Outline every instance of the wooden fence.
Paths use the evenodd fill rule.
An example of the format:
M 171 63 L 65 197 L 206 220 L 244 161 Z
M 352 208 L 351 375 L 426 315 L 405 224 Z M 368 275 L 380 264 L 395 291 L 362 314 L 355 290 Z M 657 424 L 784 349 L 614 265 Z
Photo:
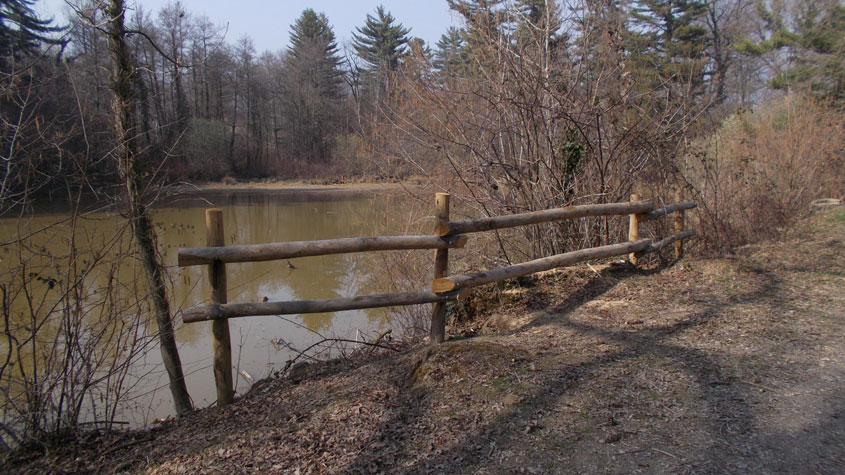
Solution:
M 472 287 L 527 275 L 584 261 L 628 254 L 631 263 L 636 264 L 639 256 L 662 249 L 674 242 L 676 259 L 683 254 L 682 240 L 695 235 L 696 230 L 684 230 L 684 210 L 695 208 L 695 202 L 682 202 L 679 190 L 674 204 L 656 209 L 652 200 L 641 200 L 634 194 L 629 202 L 573 206 L 525 213 L 476 219 L 450 221 L 450 196 L 444 193 L 436 193 L 435 235 L 407 236 L 384 236 L 246 245 L 225 246 L 221 209 L 206 209 L 207 247 L 183 248 L 178 251 L 178 266 L 208 265 L 212 292 L 212 304 L 184 309 L 183 314 L 184 323 L 212 320 L 214 368 L 218 405 L 224 405 L 233 402 L 231 350 L 228 319 L 249 316 L 316 313 L 360 309 L 434 303 L 431 320 L 430 339 L 434 344 L 445 340 L 445 303 L 455 299 Z M 434 278 L 430 290 L 415 292 L 380 294 L 335 299 L 250 303 L 227 303 L 226 263 L 252 262 L 346 253 L 414 249 L 435 249 Z M 483 272 L 455 275 L 448 275 L 448 249 L 465 247 L 468 239 L 467 234 L 585 217 L 629 215 L 629 242 L 578 250 Z M 675 233 L 659 241 L 639 238 L 639 223 L 675 213 L 674 227 Z

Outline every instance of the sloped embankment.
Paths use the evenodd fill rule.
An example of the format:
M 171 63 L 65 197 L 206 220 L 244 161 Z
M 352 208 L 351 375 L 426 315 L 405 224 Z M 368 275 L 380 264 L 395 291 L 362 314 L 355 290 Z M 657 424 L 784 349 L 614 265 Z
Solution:
M 434 348 L 421 348 L 344 370 L 328 364 L 322 373 L 295 385 L 283 380 L 265 380 L 231 407 L 207 409 L 148 432 L 118 436 L 92 436 L 86 445 L 67 446 L 15 467 L 26 470 L 127 470 L 160 473 L 178 472 L 423 473 L 690 472 L 838 472 L 845 463 L 845 346 L 845 214 L 840 210 L 810 219 L 783 242 L 753 246 L 724 259 L 687 259 L 667 269 L 650 271 L 578 268 L 546 275 L 530 288 L 505 292 L 488 319 L 477 323 L 483 336 L 455 340 Z

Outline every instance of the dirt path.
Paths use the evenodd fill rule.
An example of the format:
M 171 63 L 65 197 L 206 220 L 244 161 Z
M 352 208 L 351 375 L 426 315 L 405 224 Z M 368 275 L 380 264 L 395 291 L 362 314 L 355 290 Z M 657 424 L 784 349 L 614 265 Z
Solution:
M 296 385 L 283 380 L 266 380 L 231 407 L 201 411 L 152 431 L 118 436 L 92 436 L 87 444 L 67 446 L 14 467 L 18 470 L 125 470 L 149 472 L 424 473 L 841 473 L 845 461 L 845 213 L 841 209 L 807 221 L 782 243 L 753 246 L 725 259 L 687 259 L 670 268 L 657 271 L 617 269 L 567 271 L 547 276 L 530 288 L 507 291 L 496 304 L 498 313 L 476 325 L 482 336 L 456 339 L 435 348 L 420 348 L 349 369 L 338 363 L 325 366 L 319 374 Z

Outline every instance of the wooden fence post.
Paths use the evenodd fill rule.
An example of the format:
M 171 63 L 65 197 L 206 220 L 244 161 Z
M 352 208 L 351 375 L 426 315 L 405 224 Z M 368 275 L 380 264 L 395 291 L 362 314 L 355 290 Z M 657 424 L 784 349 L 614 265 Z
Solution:
M 431 318 L 430 337 L 431 343 L 442 343 L 445 339 L 445 313 L 446 309 L 445 302 L 438 302 L 434 304 Z M 440 230 L 446 227 L 448 230 L 450 197 L 449 193 L 436 193 L 435 198 L 436 211 L 435 218 L 435 233 L 439 235 Z M 437 249 L 435 253 L 435 260 L 434 279 L 442 278 L 448 276 L 448 249 Z
M 233 403 L 234 396 L 231 356 L 231 346 L 228 319 L 217 319 L 212 322 L 213 350 L 213 368 L 217 393 L 217 401 L 219 407 Z M 209 274 L 212 291 L 212 299 L 214 304 L 220 304 L 227 303 L 227 285 L 225 264 L 219 260 L 209 265 Z M 212 247 L 225 246 L 225 241 L 222 213 L 222 209 L 206 209 L 207 246 Z
M 675 233 L 681 233 L 684 229 L 684 210 L 680 210 L 675 213 L 674 224 Z M 679 240 L 674 243 L 675 257 L 678 260 L 682 258 L 683 254 L 683 240 Z M 675 203 L 681 203 L 683 199 L 682 189 L 680 185 L 676 185 L 675 192 Z
M 639 240 L 639 215 L 635 213 L 630 215 L 629 222 L 629 226 L 628 241 L 631 242 Z M 638 259 L 634 252 L 629 255 L 629 262 L 633 265 L 637 264 Z M 632 194 L 630 199 L 632 202 L 640 200 L 638 194 Z

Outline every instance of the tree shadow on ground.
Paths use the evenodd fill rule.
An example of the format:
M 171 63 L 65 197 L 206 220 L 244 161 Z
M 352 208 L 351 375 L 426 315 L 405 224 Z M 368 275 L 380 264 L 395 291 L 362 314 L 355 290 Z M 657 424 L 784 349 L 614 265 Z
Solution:
M 374 363 L 368 374 L 376 379 L 358 384 L 342 399 L 321 399 L 293 409 L 284 404 L 269 411 L 269 418 L 256 425 L 248 409 L 220 408 L 214 417 L 229 419 L 226 433 L 215 434 L 188 448 L 173 446 L 157 452 L 157 460 L 221 447 L 240 437 L 265 436 L 287 431 L 291 419 L 306 421 L 329 404 L 382 404 L 388 407 L 383 416 L 354 440 L 320 450 L 349 450 L 350 454 L 333 469 L 340 473 L 405 472 L 476 472 L 508 470 L 506 453 L 523 453 L 522 463 L 532 463 L 556 449 L 552 461 L 565 461 L 567 465 L 544 467 L 544 471 L 590 471 L 595 465 L 584 465 L 584 460 L 569 462 L 576 450 L 572 444 L 551 448 L 536 434 L 514 429 L 528 427 L 538 412 L 551 413 L 574 394 L 608 391 L 607 401 L 615 400 L 605 375 L 647 357 L 651 362 L 643 370 L 646 378 L 654 366 L 677 368 L 690 377 L 695 393 L 690 401 L 707 417 L 694 419 L 686 427 L 658 427 L 668 441 L 677 434 L 693 430 L 707 433 L 710 444 L 695 443 L 673 460 L 655 451 L 654 440 L 638 436 L 623 440 L 622 445 L 641 445 L 631 452 L 650 452 L 652 459 L 663 457 L 670 465 L 653 465 L 648 470 L 745 471 L 751 458 L 770 457 L 749 467 L 796 467 L 794 450 L 785 455 L 778 451 L 784 447 L 806 447 L 807 458 L 824 451 L 815 446 L 825 442 L 825 437 L 785 431 L 754 435 L 758 412 L 754 404 L 757 388 L 740 381 L 729 355 L 688 345 L 674 337 L 705 332 L 711 323 L 724 324 L 746 304 L 775 305 L 784 302 L 782 279 L 765 269 L 744 264 L 755 285 L 749 292 L 721 295 L 708 302 L 698 301 L 694 311 L 657 320 L 647 328 L 625 326 L 616 321 L 589 319 L 580 311 L 584 305 L 612 290 L 627 279 L 664 270 L 604 269 L 561 301 L 550 294 L 542 298 L 558 302 L 537 319 L 502 337 L 493 338 L 493 347 L 524 346 L 523 335 L 547 326 L 581 341 L 597 340 L 612 343 L 613 351 L 578 355 L 576 349 L 558 351 L 534 380 L 540 384 L 527 387 L 520 400 L 497 413 L 457 413 L 454 421 L 439 419 L 436 405 L 430 400 L 439 396 L 413 385 L 411 378 L 416 364 L 437 355 L 448 357 L 456 351 L 471 351 L 474 339 L 450 342 Z M 600 471 L 614 471 L 610 461 L 617 447 L 600 443 L 587 446 L 605 452 L 587 455 L 595 459 Z M 842 391 L 832 394 L 830 418 L 842 417 Z M 309 446 L 292 436 L 281 443 L 291 446 L 290 452 L 302 454 Z M 369 390 L 390 388 L 392 396 L 379 402 L 365 396 Z M 637 461 L 619 454 L 615 471 L 623 471 Z M 841 423 L 833 422 L 807 428 L 816 431 L 841 430 Z M 492 368 L 484 377 L 495 378 L 514 368 Z M 323 426 L 306 423 L 302 426 L 318 436 Z M 539 353 L 519 364 L 528 365 L 544 357 Z M 750 433 L 759 443 L 754 447 L 746 443 Z M 601 393 L 593 399 L 608 408 Z M 451 431 L 450 437 L 438 438 L 438 431 Z M 297 456 L 297 464 L 317 463 Z M 454 409 L 460 412 L 462 402 L 455 400 Z M 841 438 L 828 443 L 843 445 Z M 785 463 L 778 462 L 785 457 L 794 457 Z M 315 383 L 325 375 L 315 375 Z
M 751 403 L 750 388 L 732 382 L 732 369 L 719 362 L 720 355 L 713 355 L 701 350 L 665 341 L 669 336 L 692 330 L 724 314 L 738 304 L 770 301 L 780 294 L 781 282 L 776 276 L 761 270 L 757 289 L 738 298 L 723 298 L 674 323 L 656 326 L 638 331 L 616 328 L 605 328 L 572 319 L 572 314 L 587 302 L 607 292 L 636 271 L 629 271 L 612 279 L 600 274 L 539 319 L 514 332 L 544 325 L 556 326 L 586 337 L 595 337 L 618 344 L 621 349 L 580 362 L 562 366 L 544 373 L 543 384 L 519 404 L 482 423 L 474 432 L 465 434 L 447 450 L 417 460 L 408 472 L 451 469 L 463 472 L 495 467 L 499 462 L 494 456 L 494 452 L 510 449 L 525 449 L 525 441 L 519 437 L 509 442 L 495 435 L 505 433 L 529 420 L 536 411 L 552 407 L 563 397 L 609 366 L 647 355 L 674 363 L 692 376 L 701 390 L 699 396 L 707 406 L 708 420 L 704 428 L 714 440 L 724 443 L 726 425 L 731 433 L 744 434 L 754 426 L 755 414 Z M 365 452 L 349 465 L 346 473 L 355 473 L 374 466 L 384 467 L 378 453 Z M 399 419 L 386 420 L 383 427 L 401 423 L 413 425 L 431 414 L 409 407 L 399 413 Z M 713 460 L 724 456 L 725 447 L 704 447 L 694 458 L 701 460 Z M 399 439 L 394 444 L 404 445 L 404 455 L 411 457 L 416 451 Z M 724 461 L 719 467 L 730 468 L 730 461 Z M 460 467 L 453 466 L 455 460 L 462 460 Z M 487 447 L 496 446 L 495 450 L 487 453 Z

